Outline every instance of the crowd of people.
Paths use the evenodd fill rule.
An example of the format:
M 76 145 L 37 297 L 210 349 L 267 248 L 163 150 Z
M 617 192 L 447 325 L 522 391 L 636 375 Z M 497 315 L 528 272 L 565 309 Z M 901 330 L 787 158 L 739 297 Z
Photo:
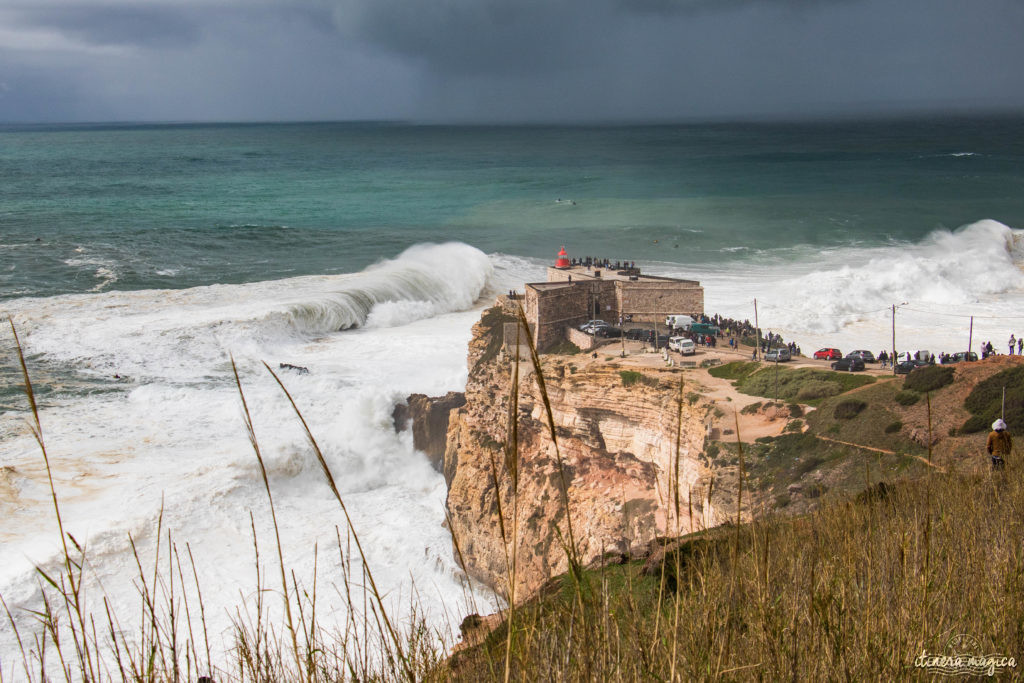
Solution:
M 595 257 L 587 256 L 589 257 L 573 258 L 570 261 L 570 265 L 590 268 L 594 267 L 618 270 L 638 270 L 635 265 L 635 261 L 625 261 L 617 260 L 613 262 L 609 259 L 605 258 Z

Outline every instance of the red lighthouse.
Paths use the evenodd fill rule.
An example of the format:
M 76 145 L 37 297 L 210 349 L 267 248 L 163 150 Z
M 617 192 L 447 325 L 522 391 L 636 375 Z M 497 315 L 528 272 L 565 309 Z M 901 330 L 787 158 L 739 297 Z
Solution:
M 558 254 L 555 265 L 556 268 L 566 268 L 570 266 L 570 262 L 566 251 L 564 246 L 562 246 L 560 251 Z

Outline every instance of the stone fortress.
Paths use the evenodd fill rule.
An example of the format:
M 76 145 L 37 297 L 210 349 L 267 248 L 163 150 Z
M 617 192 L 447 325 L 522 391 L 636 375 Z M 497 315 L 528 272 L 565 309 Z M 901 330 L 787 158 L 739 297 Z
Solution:
M 542 351 L 563 340 L 579 341 L 578 327 L 589 320 L 601 319 L 612 325 L 655 327 L 664 324 L 667 315 L 684 314 L 696 317 L 704 313 L 704 292 L 698 281 L 648 275 L 642 273 L 635 264 L 590 258 L 570 260 L 563 246 L 553 267 L 548 267 L 547 282 L 525 284 L 524 311 L 534 334 L 536 347 Z

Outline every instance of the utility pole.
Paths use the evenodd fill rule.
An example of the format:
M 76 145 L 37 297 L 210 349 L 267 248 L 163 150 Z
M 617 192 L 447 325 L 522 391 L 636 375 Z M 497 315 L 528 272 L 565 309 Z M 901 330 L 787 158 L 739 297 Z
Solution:
M 892 304 L 892 309 L 892 374 L 895 375 L 896 371 L 897 356 L 895 338 L 895 323 L 896 305 Z
M 755 323 L 755 344 L 754 342 L 755 350 L 755 359 L 760 359 L 760 332 L 759 328 L 757 306 L 757 301 L 755 297 L 754 301 Z
M 967 351 L 967 355 L 965 357 L 965 361 L 970 361 L 970 354 L 972 346 L 973 336 L 973 316 L 971 316 L 970 320 L 969 335 L 969 339 Z

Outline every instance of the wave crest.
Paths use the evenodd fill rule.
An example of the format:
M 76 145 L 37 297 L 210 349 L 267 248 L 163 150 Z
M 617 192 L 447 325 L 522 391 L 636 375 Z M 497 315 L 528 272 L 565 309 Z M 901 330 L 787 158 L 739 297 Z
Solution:
M 935 231 L 919 243 L 899 245 L 869 250 L 867 262 L 850 264 L 850 257 L 856 259 L 858 254 L 839 254 L 831 268 L 818 270 L 782 283 L 777 301 L 779 318 L 789 326 L 819 332 L 833 332 L 848 324 L 862 319 L 865 315 L 902 301 L 939 305 L 966 304 L 1024 289 L 1024 231 L 1013 229 L 994 220 L 983 220 L 952 231 L 946 230 Z
M 476 248 L 460 243 L 441 244 L 422 244 L 411 247 L 395 258 L 381 262 L 347 278 L 341 286 L 315 299 L 289 305 L 285 312 L 289 325 L 303 333 L 319 334 L 358 326 L 391 327 L 449 312 L 470 308 L 481 294 L 494 270 L 488 256 Z

